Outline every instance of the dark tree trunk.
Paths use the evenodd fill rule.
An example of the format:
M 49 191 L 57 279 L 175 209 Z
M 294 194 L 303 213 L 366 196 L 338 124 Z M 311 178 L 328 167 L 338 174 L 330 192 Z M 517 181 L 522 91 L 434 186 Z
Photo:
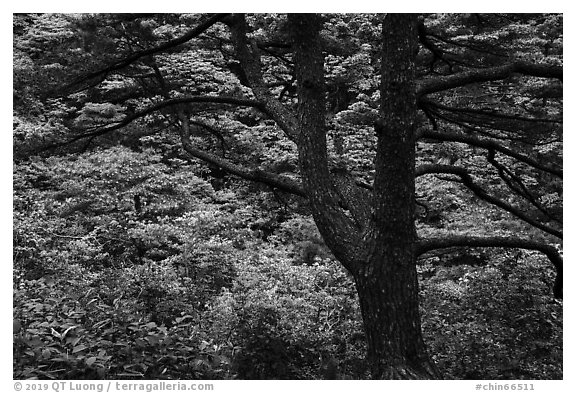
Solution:
M 375 175 L 372 208 L 373 213 L 367 231 L 363 238 L 365 242 L 363 261 L 354 275 L 360 301 L 368 345 L 368 352 L 373 378 L 382 379 L 420 379 L 439 378 L 439 373 L 427 354 L 421 332 L 415 250 L 416 238 L 415 223 L 415 146 L 414 131 L 416 104 L 414 60 L 417 52 L 416 20 L 414 16 L 398 14 L 385 15 L 383 23 L 382 79 L 381 86 L 381 116 L 375 127 L 378 139 L 375 163 Z
M 422 337 L 418 303 L 418 284 L 415 266 L 399 259 L 385 261 L 382 256 L 370 255 L 365 265 L 355 276 L 356 286 L 360 302 L 368 348 L 368 357 L 372 378 L 377 379 L 439 379 L 440 375 L 434 364 L 430 360 Z
M 298 82 L 298 144 L 301 173 L 316 223 L 326 242 L 338 259 L 354 276 L 361 306 L 368 346 L 368 357 L 373 379 L 422 379 L 439 378 L 439 374 L 427 354 L 421 333 L 415 255 L 416 234 L 414 224 L 415 198 L 415 160 L 414 127 L 416 108 L 414 61 L 417 49 L 415 18 L 404 15 L 387 15 L 383 23 L 382 97 L 381 117 L 375 127 L 378 138 L 375 166 L 376 172 L 372 198 L 355 191 L 341 174 L 329 169 L 326 149 L 325 104 L 322 49 L 319 34 L 321 24 L 319 15 L 289 15 L 293 40 L 295 69 Z

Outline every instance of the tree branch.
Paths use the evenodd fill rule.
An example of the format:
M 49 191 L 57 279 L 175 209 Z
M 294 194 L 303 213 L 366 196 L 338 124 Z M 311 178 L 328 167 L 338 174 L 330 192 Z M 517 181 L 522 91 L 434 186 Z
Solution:
M 300 171 L 304 186 L 309 196 L 309 201 L 315 222 L 320 232 L 337 259 L 344 263 L 346 268 L 352 272 L 356 268 L 357 248 L 360 243 L 359 228 L 341 205 L 342 197 L 338 193 L 329 170 L 328 162 L 325 120 L 326 116 L 324 66 L 324 59 L 320 42 L 320 31 L 322 27 L 322 18 L 317 14 L 288 14 L 288 22 L 294 53 L 295 73 L 297 81 L 298 107 L 297 113 L 299 125 L 294 129 L 298 148 Z
M 492 140 L 464 134 L 443 132 L 428 130 L 424 130 L 418 134 L 418 139 L 427 138 L 443 141 L 459 142 L 482 148 L 494 150 L 523 162 L 533 167 L 555 175 L 561 178 L 563 177 L 563 169 L 545 165 L 529 157 L 511 150 Z
M 563 259 L 555 247 L 550 245 L 530 240 L 512 237 L 477 237 L 476 236 L 453 236 L 442 238 L 437 238 L 423 239 L 417 242 L 416 249 L 416 254 L 421 255 L 429 251 L 439 249 L 454 247 L 487 247 L 510 248 L 518 248 L 538 251 L 546 255 L 555 268 L 557 273 L 554 286 L 554 296 L 558 298 L 562 298 L 563 292 Z
M 208 124 L 204 122 L 196 120 L 190 120 L 190 123 L 200 127 L 206 130 L 211 134 L 215 136 L 219 141 L 222 152 L 222 158 L 225 158 L 226 152 L 226 142 L 221 132 L 215 128 Z
M 561 223 L 561 218 L 554 217 L 536 198 L 530 191 L 519 176 L 514 173 L 513 171 L 497 161 L 493 150 L 490 150 L 487 159 L 497 170 L 501 179 L 505 182 L 508 187 L 518 195 L 524 198 L 541 212 L 549 219 Z
M 453 107 L 441 104 L 437 102 L 427 99 L 421 99 L 420 102 L 427 106 L 432 106 L 440 110 L 441 110 L 453 113 L 460 113 L 472 119 L 480 119 L 485 122 L 486 119 L 495 118 L 495 122 L 499 119 L 504 120 L 508 120 L 524 122 L 562 124 L 562 120 L 544 119 L 532 117 L 526 117 L 515 114 L 505 114 L 497 111 L 491 108 L 473 108 Z
M 250 168 L 236 164 L 224 158 L 202 150 L 195 147 L 190 139 L 190 120 L 181 111 L 179 115 L 182 125 L 181 136 L 182 144 L 185 151 L 192 156 L 206 162 L 214 165 L 231 174 L 247 180 L 262 183 L 289 193 L 304 197 L 308 197 L 300 183 L 288 177 L 267 172 L 257 169 Z
M 82 139 L 88 138 L 92 138 L 106 134 L 124 127 L 136 120 L 150 114 L 165 108 L 184 104 L 195 103 L 205 103 L 226 104 L 253 107 L 263 110 L 264 109 L 261 103 L 257 101 L 232 97 L 222 96 L 190 96 L 179 98 L 169 99 L 156 103 L 145 109 L 128 116 L 120 121 L 96 128 L 96 130 L 76 136 L 64 142 L 48 146 L 44 150 L 55 148 L 70 144 Z
M 446 57 L 444 51 L 432 42 L 429 38 L 427 29 L 423 21 L 419 21 L 418 26 L 418 34 L 419 40 L 423 47 L 427 49 L 431 53 L 433 57 L 430 63 L 430 71 L 434 72 L 434 67 L 437 60 L 444 62 L 449 67 L 449 71 L 452 73 L 453 65 Z
M 457 47 L 469 49 L 476 52 L 482 53 L 486 53 L 498 57 L 505 58 L 508 56 L 504 53 L 501 53 L 490 50 L 486 48 L 482 48 L 469 44 L 467 39 L 466 44 L 449 39 L 441 36 L 428 30 L 427 31 L 428 36 L 433 38 L 437 41 L 445 44 L 452 45 Z
M 439 165 L 430 164 L 426 165 L 422 165 L 416 169 L 416 176 L 421 176 L 427 174 L 440 173 L 457 175 L 461 178 L 461 182 L 477 196 L 483 200 L 500 208 L 512 214 L 523 221 L 545 232 L 562 239 L 563 236 L 562 232 L 541 223 L 530 217 L 519 209 L 500 199 L 488 194 L 486 191 L 473 180 L 470 174 L 465 168 L 447 165 Z
M 102 80 L 111 72 L 124 68 L 138 60 L 144 57 L 152 55 L 156 53 L 163 52 L 167 50 L 183 44 L 198 36 L 216 23 L 223 20 L 228 14 L 215 14 L 209 16 L 197 26 L 181 36 L 154 47 L 137 52 L 123 59 L 116 61 L 107 67 L 83 76 L 74 81 L 67 86 L 69 88 L 73 87 L 85 81 L 98 77 L 102 78 Z
M 445 76 L 440 76 L 423 80 L 419 82 L 417 89 L 418 96 L 429 94 L 464 86 L 469 84 L 483 82 L 506 79 L 514 74 L 519 74 L 537 77 L 563 79 L 563 67 L 543 64 L 537 64 L 521 61 L 516 61 L 505 65 L 473 70 Z
M 237 56 L 248 82 L 255 96 L 262 104 L 265 110 L 276 122 L 291 140 L 296 141 L 298 137 L 298 123 L 294 113 L 273 96 L 265 84 L 263 79 L 257 45 L 247 39 L 247 26 L 244 15 L 239 14 L 227 19 L 226 23 L 230 26 L 232 40 Z

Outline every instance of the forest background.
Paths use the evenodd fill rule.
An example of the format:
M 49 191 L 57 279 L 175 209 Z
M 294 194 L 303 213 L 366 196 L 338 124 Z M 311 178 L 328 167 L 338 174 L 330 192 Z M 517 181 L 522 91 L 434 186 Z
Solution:
M 214 364 L 210 363 L 210 366 L 206 366 L 204 363 L 200 362 L 199 365 L 201 365 L 203 367 L 207 367 L 209 368 L 214 366 L 212 365 Z M 342 362 L 344 363 L 348 360 L 344 359 L 338 359 Z M 208 354 L 208 358 L 212 358 L 214 354 Z M 350 373 L 354 372 L 349 370 L 346 372 Z M 255 353 L 258 353 L 259 350 L 258 351 L 256 348 Z M 311 370 L 310 369 L 310 373 L 316 372 Z M 214 372 L 214 370 L 209 370 L 209 372 Z M 354 360 L 349 363 L 353 363 L 356 359 L 354 359 Z M 459 351 L 459 349 L 454 349 L 455 351 Z M 484 256 L 480 255 L 479 258 L 481 258 Z M 305 249 L 304 253 L 308 252 Z M 301 251 L 296 251 L 296 253 L 300 252 Z M 218 372 L 219 368 L 215 371 Z M 315 250 L 315 246 L 311 246 L 314 248 Z M 313 258 L 318 255 L 314 255 Z M 462 272 L 458 272 L 459 275 Z M 281 359 L 280 359 L 280 361 L 285 361 Z M 314 374 L 310 374 L 311 376 Z M 223 356 L 226 357 L 226 355 Z M 223 360 L 226 361 L 226 359 Z M 316 367 L 316 365 L 313 366 Z M 495 377 L 497 377 L 496 374 Z

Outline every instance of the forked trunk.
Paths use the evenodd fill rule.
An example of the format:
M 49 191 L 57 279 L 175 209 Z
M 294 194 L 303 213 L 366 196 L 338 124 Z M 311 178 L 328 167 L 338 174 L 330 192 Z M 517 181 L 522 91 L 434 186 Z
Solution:
M 423 379 L 440 378 L 439 373 L 427 354 L 421 332 L 415 253 L 416 232 L 414 223 L 415 215 L 415 183 L 414 178 L 415 156 L 415 140 L 414 136 L 416 105 L 414 60 L 417 52 L 416 18 L 412 15 L 398 14 L 389 14 L 384 17 L 382 34 L 383 48 L 381 66 L 381 117 L 374 126 L 378 138 L 375 162 L 375 172 L 371 219 L 367 230 L 363 236 L 363 258 L 354 274 L 362 312 L 368 345 L 368 356 L 372 370 L 372 377 L 378 379 Z
M 322 16 L 291 13 L 288 17 L 292 38 L 296 78 L 298 82 L 298 145 L 301 174 L 315 221 L 326 243 L 338 259 L 355 276 L 368 343 L 368 358 L 374 379 L 393 379 L 438 378 L 439 374 L 427 355 L 422 338 L 418 306 L 418 289 L 414 249 L 416 238 L 414 223 L 415 195 L 414 173 L 415 159 L 414 127 L 416 112 L 415 71 L 414 60 L 418 47 L 415 18 L 409 15 L 389 14 L 383 20 L 383 53 L 382 57 L 381 116 L 374 126 L 378 141 L 376 146 L 375 173 L 372 196 L 362 196 L 353 181 L 340 185 L 335 174 L 330 172 L 326 140 L 324 62 L 321 36 Z

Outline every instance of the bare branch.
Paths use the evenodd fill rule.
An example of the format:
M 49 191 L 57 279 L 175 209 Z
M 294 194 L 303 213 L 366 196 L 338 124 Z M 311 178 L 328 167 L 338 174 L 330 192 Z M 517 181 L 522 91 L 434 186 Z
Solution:
M 422 21 L 419 21 L 418 26 L 418 34 L 419 40 L 423 47 L 427 49 L 431 53 L 433 57 L 430 63 L 430 71 L 434 72 L 434 67 L 437 60 L 444 62 L 449 68 L 450 72 L 452 72 L 453 66 L 452 62 L 447 59 L 443 50 L 440 48 L 433 42 L 429 38 L 429 34 L 425 25 Z
M 443 141 L 459 142 L 482 148 L 494 150 L 523 162 L 533 167 L 555 175 L 561 178 L 563 177 L 563 170 L 560 168 L 545 165 L 529 157 L 514 151 L 505 147 L 493 140 L 482 138 L 480 138 L 470 135 L 455 133 L 441 132 L 429 130 L 426 130 L 419 133 L 418 138 L 428 138 Z
M 527 117 L 516 114 L 508 114 L 502 113 L 490 108 L 473 108 L 453 107 L 441 104 L 437 102 L 427 99 L 422 99 L 419 101 L 428 106 L 432 106 L 441 110 L 450 112 L 461 113 L 472 118 L 477 118 L 481 119 L 492 118 L 524 122 L 541 123 L 563 124 L 561 120 L 531 117 Z
M 267 113 L 271 116 L 290 139 L 296 141 L 298 137 L 298 123 L 294 113 L 273 96 L 265 83 L 262 75 L 260 59 L 257 46 L 254 42 L 250 42 L 246 36 L 247 30 L 247 26 L 244 15 L 236 15 L 226 20 L 230 27 L 232 40 L 236 53 L 249 84 L 255 96 L 263 105 Z
M 521 61 L 515 62 L 499 66 L 473 70 L 445 76 L 438 76 L 420 81 L 417 88 L 417 93 L 419 96 L 464 86 L 469 84 L 483 82 L 505 79 L 514 74 L 520 74 L 530 76 L 548 78 L 554 78 L 562 80 L 563 76 L 563 70 L 562 66 L 558 66 L 542 64 L 537 64 Z
M 563 260 L 557 249 L 554 246 L 539 242 L 520 238 L 498 236 L 490 237 L 460 236 L 455 235 L 442 238 L 432 238 L 419 240 L 416 246 L 416 254 L 421 255 L 432 250 L 454 247 L 487 247 L 510 248 L 517 248 L 538 251 L 546 255 L 555 268 L 557 273 L 554 286 L 554 295 L 558 298 L 562 298 L 563 290 Z
M 457 47 L 469 49 L 473 51 L 481 53 L 485 53 L 502 58 L 506 58 L 507 56 L 504 52 L 496 52 L 492 50 L 485 48 L 481 48 L 470 44 L 467 39 L 466 43 L 455 41 L 450 39 L 439 35 L 428 30 L 427 31 L 428 36 L 433 38 L 437 41 L 445 44 L 452 45 Z
M 508 187 L 518 195 L 524 198 L 541 212 L 549 219 L 561 223 L 561 218 L 554 217 L 536 198 L 530 191 L 524 183 L 523 180 L 510 169 L 496 160 L 495 154 L 494 150 L 490 150 L 487 158 L 489 163 L 491 163 L 497 170 L 501 179 L 505 182 Z
M 196 120 L 190 120 L 190 123 L 200 127 L 206 130 L 211 134 L 215 136 L 219 141 L 222 152 L 222 157 L 224 158 L 226 154 L 226 142 L 221 132 L 215 128 L 208 124 L 204 122 Z
M 254 107 L 263 110 L 261 103 L 257 101 L 232 97 L 222 96 L 190 96 L 165 100 L 152 105 L 144 110 L 135 113 L 124 118 L 120 121 L 108 124 L 97 128 L 96 130 L 78 135 L 64 142 L 48 146 L 45 150 L 59 147 L 70 144 L 82 139 L 91 138 L 103 135 L 122 128 L 128 125 L 134 121 L 145 116 L 165 108 L 171 107 L 184 104 L 197 103 L 205 103 L 224 104 Z
M 180 113 L 180 118 L 182 125 L 181 139 L 184 150 L 192 156 L 214 165 L 224 170 L 229 173 L 247 180 L 262 183 L 281 190 L 290 193 L 304 197 L 308 196 L 299 182 L 288 177 L 267 172 L 257 169 L 250 168 L 236 164 L 227 159 L 202 150 L 195 147 L 190 139 L 190 123 L 188 117 Z
M 215 14 L 209 16 L 197 26 L 181 36 L 154 47 L 137 52 L 123 59 L 117 61 L 107 67 L 91 73 L 84 75 L 80 78 L 72 82 L 68 87 L 69 88 L 94 78 L 100 78 L 100 81 L 112 72 L 126 67 L 138 60 L 144 57 L 159 53 L 183 44 L 198 36 L 216 23 L 223 20 L 228 14 Z
M 523 221 L 541 230 L 561 239 L 563 238 L 562 232 L 541 223 L 531 217 L 522 211 L 506 202 L 498 198 L 488 194 L 485 190 L 474 181 L 470 174 L 465 168 L 461 167 L 446 165 L 422 165 L 416 169 L 416 176 L 421 176 L 427 174 L 439 173 L 456 175 L 461 178 L 461 182 L 477 196 L 483 200 L 500 208 L 512 214 Z

